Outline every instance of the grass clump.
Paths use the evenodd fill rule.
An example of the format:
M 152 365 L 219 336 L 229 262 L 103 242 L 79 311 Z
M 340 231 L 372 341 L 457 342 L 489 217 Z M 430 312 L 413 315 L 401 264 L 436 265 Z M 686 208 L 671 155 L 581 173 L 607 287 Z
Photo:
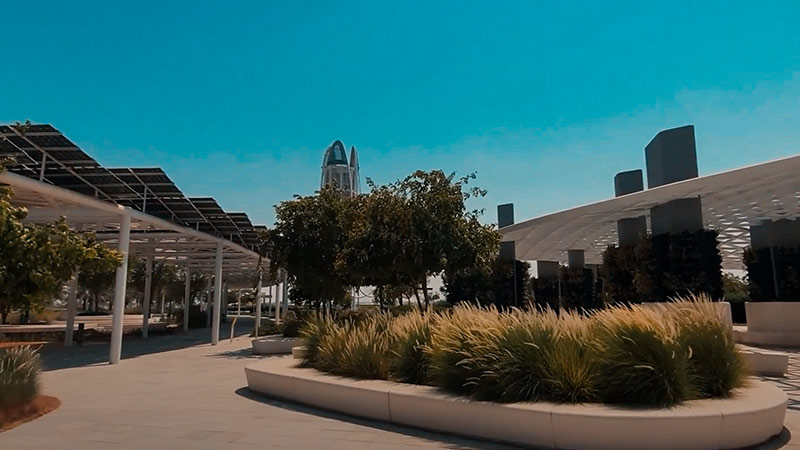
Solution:
M 737 349 L 733 337 L 732 327 L 730 323 L 721 319 L 715 306 L 707 297 L 677 298 L 674 302 L 665 305 L 666 315 L 677 324 L 678 334 L 677 338 L 682 348 L 687 348 L 689 353 L 687 370 L 692 384 L 694 397 L 702 398 L 728 397 L 734 389 L 744 386 L 748 373 L 746 363 L 742 355 Z
M 594 315 L 595 345 L 600 356 L 598 366 L 598 388 L 601 400 L 608 403 L 642 404 L 664 406 L 674 405 L 690 397 L 691 387 L 687 369 L 688 363 L 688 351 L 680 345 L 677 330 L 673 323 L 654 310 L 637 307 L 616 306 Z
M 0 409 L 24 403 L 30 400 L 39 393 L 39 377 L 41 370 L 41 365 L 38 353 L 29 346 L 16 346 L 0 352 Z
M 319 370 L 325 370 L 320 363 L 320 347 L 322 343 L 332 331 L 335 324 L 330 320 L 319 315 L 315 315 L 307 319 L 300 331 L 300 336 L 303 340 L 305 349 L 304 355 L 301 361 L 301 365 L 307 367 L 313 367 Z
M 499 344 L 501 350 L 494 370 L 498 385 L 499 401 L 511 402 L 546 400 L 571 403 L 592 401 L 596 399 L 596 375 L 594 369 L 594 357 L 592 349 L 588 344 L 587 321 L 576 313 L 562 312 L 559 316 L 551 310 L 530 312 L 515 311 L 510 314 L 508 325 Z
M 464 306 L 453 309 L 452 313 L 435 315 L 433 319 L 434 332 L 431 338 L 431 343 L 427 350 L 430 361 L 430 373 L 432 384 L 452 393 L 472 396 L 479 399 L 490 399 L 497 396 L 497 384 L 496 373 L 488 369 L 494 366 L 500 354 L 499 343 L 505 328 L 504 320 L 507 316 L 502 315 L 494 308 L 483 309 L 473 306 Z
M 391 324 L 392 343 L 389 361 L 389 370 L 390 378 L 397 381 L 414 384 L 428 384 L 430 377 L 430 358 L 427 350 L 430 346 L 432 333 L 432 314 L 423 314 L 417 309 L 401 316 L 396 317 Z

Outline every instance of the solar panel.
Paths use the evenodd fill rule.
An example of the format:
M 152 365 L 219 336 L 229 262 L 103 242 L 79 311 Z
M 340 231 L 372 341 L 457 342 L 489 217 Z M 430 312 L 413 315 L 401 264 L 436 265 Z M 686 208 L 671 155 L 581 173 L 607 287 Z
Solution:
M 142 211 L 154 216 L 225 238 L 252 248 L 259 244 L 258 233 L 245 213 L 227 214 L 214 199 L 209 197 L 187 198 L 161 168 L 105 168 L 52 126 L 45 124 L 28 125 L 22 135 L 12 126 L 0 125 L 0 157 L 10 157 L 14 161 L 6 168 L 12 172 L 47 182 L 60 187 L 113 202 Z

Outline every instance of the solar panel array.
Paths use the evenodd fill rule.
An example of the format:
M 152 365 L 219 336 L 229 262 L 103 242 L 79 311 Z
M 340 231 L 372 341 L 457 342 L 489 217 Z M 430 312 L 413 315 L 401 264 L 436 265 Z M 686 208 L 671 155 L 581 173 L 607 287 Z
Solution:
M 187 198 L 161 168 L 105 168 L 50 125 L 30 125 L 23 127 L 0 125 L 0 159 L 11 158 L 6 170 L 70 190 L 133 208 L 159 218 L 230 240 L 247 248 L 254 249 L 260 245 L 258 231 L 245 213 L 226 213 L 213 198 Z

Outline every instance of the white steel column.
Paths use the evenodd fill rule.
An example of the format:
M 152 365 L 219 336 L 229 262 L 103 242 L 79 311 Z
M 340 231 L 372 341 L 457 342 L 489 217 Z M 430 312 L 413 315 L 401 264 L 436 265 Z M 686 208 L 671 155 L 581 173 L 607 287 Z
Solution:
M 65 334 L 65 339 L 64 346 L 71 346 L 73 342 L 74 327 L 77 305 L 77 299 L 78 281 L 79 273 L 76 272 L 70 282 L 69 289 L 69 294 L 67 306 L 67 311 Z
M 274 297 L 273 294 L 273 287 L 271 284 L 268 288 L 267 318 L 270 319 L 273 315 L 273 308 L 272 310 Z
M 189 321 L 190 304 L 191 286 L 191 269 L 187 267 L 185 269 L 185 293 L 184 304 L 183 327 L 183 331 L 186 332 L 188 331 Z
M 152 290 L 152 271 L 153 257 L 149 255 L 146 260 L 146 267 L 144 297 L 142 308 L 143 317 L 142 332 L 142 338 L 148 338 L 148 329 L 150 314 L 150 306 Z
M 258 338 L 258 332 L 261 322 L 261 306 L 262 302 L 261 300 L 262 280 L 262 276 L 260 272 L 259 274 L 255 296 L 255 337 Z
M 281 321 L 281 292 L 280 279 L 279 279 L 275 286 L 275 323 L 280 325 Z
M 206 292 L 206 328 L 210 327 L 211 323 L 212 305 L 213 303 L 212 276 L 208 274 L 208 278 Z
M 222 244 L 218 243 L 216 248 L 215 269 L 214 296 L 214 302 L 212 322 L 212 345 L 217 345 L 219 341 L 220 315 L 221 308 L 222 286 L 222 274 L 223 252 Z
M 122 256 L 122 262 L 121 266 L 117 268 L 116 273 L 114 296 L 111 339 L 109 357 L 109 364 L 116 364 L 120 362 L 121 355 L 123 328 L 123 319 L 125 304 L 129 250 L 130 231 L 131 221 L 131 212 L 130 208 L 124 208 L 119 233 L 119 247 L 118 249 Z

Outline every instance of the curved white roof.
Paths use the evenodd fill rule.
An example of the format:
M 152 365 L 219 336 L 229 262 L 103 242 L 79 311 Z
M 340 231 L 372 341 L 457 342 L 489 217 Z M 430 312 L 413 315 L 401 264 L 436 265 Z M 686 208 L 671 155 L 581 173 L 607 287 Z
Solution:
M 606 246 L 617 243 L 616 221 L 644 215 L 649 218 L 649 208 L 677 199 L 701 196 L 705 227 L 719 232 L 719 247 L 723 261 L 723 269 L 742 269 L 742 251 L 750 245 L 749 226 L 767 220 L 800 218 L 800 155 L 674 183 L 542 216 L 502 228 L 503 241 L 516 241 L 516 258 L 523 260 L 541 260 L 566 261 L 566 251 L 572 249 L 584 250 L 586 263 L 600 263 Z

